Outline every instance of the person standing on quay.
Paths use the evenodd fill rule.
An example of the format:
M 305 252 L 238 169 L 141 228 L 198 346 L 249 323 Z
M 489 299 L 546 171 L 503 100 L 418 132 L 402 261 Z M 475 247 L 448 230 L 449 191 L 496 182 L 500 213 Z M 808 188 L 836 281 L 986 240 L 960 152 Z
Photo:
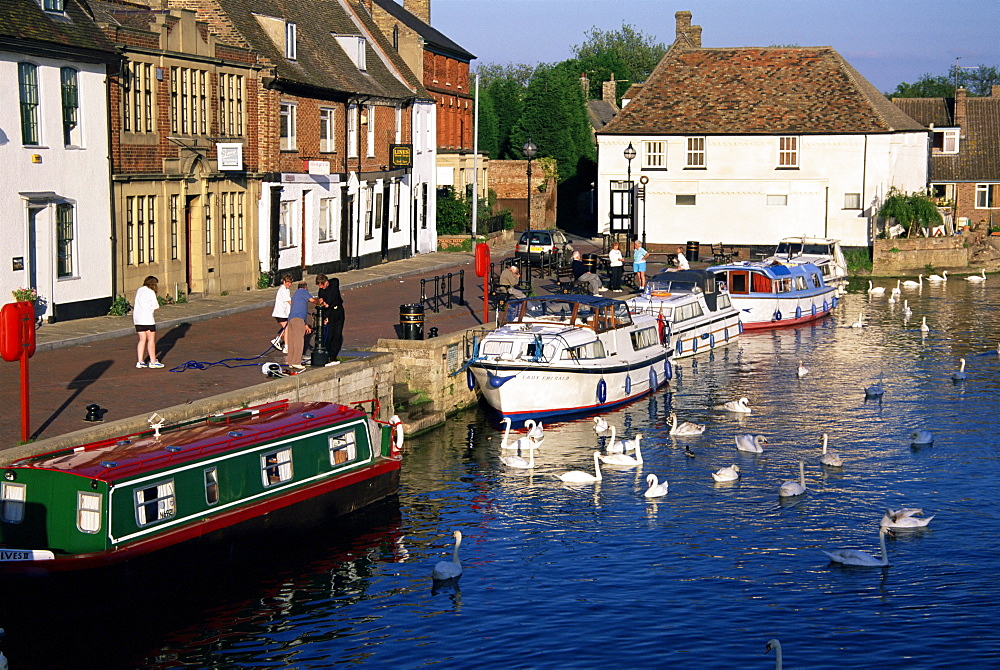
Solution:
M 275 348 L 287 353 L 286 327 L 289 316 L 291 301 L 291 293 L 290 289 L 293 282 L 293 277 L 289 274 L 284 274 L 281 279 L 281 284 L 278 288 L 275 299 L 274 308 L 271 314 L 275 319 L 282 330 L 272 341 L 271 343 Z
M 154 311 L 159 308 L 159 303 L 157 298 L 158 280 L 155 276 L 147 276 L 142 285 L 136 292 L 133 304 L 133 320 L 138 337 L 136 368 L 164 368 L 163 364 L 158 361 L 155 348 L 155 324 Z M 148 365 L 145 360 L 148 352 L 149 360 Z
M 639 240 L 633 241 L 633 264 L 632 268 L 635 275 L 637 285 L 640 292 L 644 290 L 646 282 L 646 278 L 645 274 L 646 268 L 646 261 L 649 253 L 642 247 Z
M 334 365 L 339 363 L 338 357 L 343 344 L 343 329 L 345 321 L 345 315 L 342 297 L 340 291 L 339 280 L 335 277 L 329 278 L 324 274 L 317 274 L 316 283 L 318 287 L 318 304 L 326 309 L 324 324 L 323 342 L 328 351 L 330 361 L 327 365 Z
M 609 253 L 609 288 L 613 291 L 622 291 L 621 282 L 623 270 L 623 256 L 618 242 L 614 242 Z
M 294 370 L 303 370 L 302 358 L 305 336 L 312 331 L 307 322 L 309 304 L 318 301 L 307 291 L 307 282 L 299 282 L 297 290 L 292 294 L 289 317 L 286 327 L 286 341 L 287 345 L 286 362 L 287 366 Z

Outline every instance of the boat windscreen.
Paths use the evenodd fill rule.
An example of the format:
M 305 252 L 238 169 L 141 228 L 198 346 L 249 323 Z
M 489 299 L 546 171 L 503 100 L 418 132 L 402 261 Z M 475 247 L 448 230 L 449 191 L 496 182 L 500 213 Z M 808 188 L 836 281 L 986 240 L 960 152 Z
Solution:
M 693 281 L 673 281 L 667 278 L 656 277 L 648 281 L 648 288 L 651 293 L 655 292 L 670 293 L 674 292 L 683 293 L 689 293 L 694 292 L 698 287 L 697 283 Z
M 802 246 L 801 242 L 793 242 L 783 241 L 779 243 L 774 255 L 785 255 L 790 256 L 799 255 L 802 251 Z
M 805 245 L 804 254 L 809 255 L 831 255 L 832 252 L 828 244 L 818 244 L 813 243 Z

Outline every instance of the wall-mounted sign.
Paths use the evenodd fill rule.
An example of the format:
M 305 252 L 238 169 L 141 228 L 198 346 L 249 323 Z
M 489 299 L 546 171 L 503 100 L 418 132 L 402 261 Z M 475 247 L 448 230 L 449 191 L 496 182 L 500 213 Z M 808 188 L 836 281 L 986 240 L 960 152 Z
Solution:
M 411 168 L 413 165 L 413 148 L 412 144 L 390 144 L 390 169 L 403 168 Z
M 13 261 L 12 266 L 13 271 L 24 271 L 24 257 L 15 257 L 11 260 Z
M 242 143 L 216 143 L 218 171 L 239 171 L 243 170 L 243 147 Z
M 308 174 L 317 175 L 330 175 L 330 162 L 321 160 L 309 160 L 305 162 L 305 169 Z

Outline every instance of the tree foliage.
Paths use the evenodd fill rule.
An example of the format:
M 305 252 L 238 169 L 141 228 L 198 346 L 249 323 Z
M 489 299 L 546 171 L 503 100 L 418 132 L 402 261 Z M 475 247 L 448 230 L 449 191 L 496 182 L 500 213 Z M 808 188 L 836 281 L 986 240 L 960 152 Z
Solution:
M 956 88 L 965 88 L 971 96 L 990 96 L 992 84 L 1000 84 L 1000 70 L 994 66 L 981 65 L 973 67 L 968 67 L 953 65 L 947 75 L 932 75 L 928 72 L 912 83 L 901 82 L 894 91 L 886 94 L 887 98 L 909 98 L 928 97 L 945 98 L 954 96 Z
M 495 158 L 504 159 L 514 159 L 521 158 L 520 145 L 512 148 L 510 138 L 512 129 L 522 111 L 525 88 L 512 78 L 494 79 L 488 86 L 487 91 L 492 101 L 497 121 L 498 152 Z
M 499 121 L 490 94 L 480 86 L 478 100 L 478 151 L 492 157 L 499 157 Z
M 628 74 L 635 81 L 644 81 L 649 75 L 666 52 L 667 46 L 661 42 L 656 42 L 655 38 L 640 31 L 630 24 L 623 23 L 620 29 L 607 31 L 602 30 L 595 26 L 585 34 L 586 38 L 583 43 L 572 47 L 573 55 L 580 60 L 601 54 L 617 57 L 628 68 Z
M 907 236 L 912 237 L 916 229 L 925 228 L 941 224 L 943 220 L 938 208 L 925 191 L 919 191 L 908 194 L 892 186 L 879 210 L 879 216 L 887 220 L 891 219 L 907 230 Z
M 580 75 L 585 74 L 589 80 L 588 99 L 603 99 L 603 83 L 614 77 L 616 83 L 616 104 L 634 80 L 628 67 L 618 55 L 610 52 L 599 52 L 579 58 L 564 61 L 559 64 Z
M 494 63 L 478 64 L 476 72 L 480 77 L 481 86 L 489 87 L 497 80 L 507 80 L 517 83 L 522 89 L 526 88 L 535 71 L 540 66 L 521 63 L 508 63 L 504 64 Z

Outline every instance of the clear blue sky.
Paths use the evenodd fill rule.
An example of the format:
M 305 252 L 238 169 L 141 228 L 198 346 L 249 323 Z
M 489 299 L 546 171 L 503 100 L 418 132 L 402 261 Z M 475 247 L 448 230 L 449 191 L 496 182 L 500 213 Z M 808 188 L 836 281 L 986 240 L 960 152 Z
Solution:
M 476 63 L 520 63 L 557 62 L 572 57 L 571 47 L 584 41 L 586 32 L 595 26 L 603 30 L 617 30 L 625 22 L 668 46 L 674 39 L 675 11 L 692 11 L 692 23 L 701 26 L 704 47 L 766 46 L 773 44 L 793 44 L 801 46 L 832 46 L 880 91 L 892 91 L 900 81 L 912 82 L 924 74 L 944 75 L 960 56 L 961 66 L 988 65 L 1000 68 L 1000 0 L 680 0 L 671 3 L 664 0 L 431 0 L 431 25 L 478 57 Z

